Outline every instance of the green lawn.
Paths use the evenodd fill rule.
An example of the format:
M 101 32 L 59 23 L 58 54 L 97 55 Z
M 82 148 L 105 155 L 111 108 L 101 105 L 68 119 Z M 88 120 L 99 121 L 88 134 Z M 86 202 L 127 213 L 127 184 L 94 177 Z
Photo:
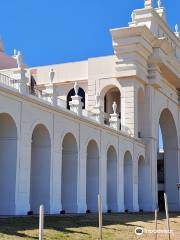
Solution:
M 45 239 L 48 240 L 70 240 L 68 239 L 77 240 L 93 240 L 98 239 L 98 215 L 89 214 L 87 215 L 75 215 L 53 216 L 49 216 L 45 218 Z M 117 240 L 150 239 L 154 239 L 154 234 L 145 234 L 140 237 L 135 235 L 134 231 L 137 226 L 140 226 L 150 230 L 154 229 L 154 214 L 140 214 L 107 214 L 103 215 L 103 240 Z M 21 218 L 0 218 L 0 239 L 9 239 L 14 240 L 18 239 L 29 240 L 38 239 L 38 217 L 23 217 Z M 173 231 L 171 238 L 171 240 L 180 239 L 180 214 L 170 214 L 170 220 L 171 228 Z M 158 229 L 166 229 L 165 214 L 163 213 L 159 213 Z M 159 235 L 159 239 L 163 240 L 168 239 L 168 236 L 163 234 L 164 235 Z

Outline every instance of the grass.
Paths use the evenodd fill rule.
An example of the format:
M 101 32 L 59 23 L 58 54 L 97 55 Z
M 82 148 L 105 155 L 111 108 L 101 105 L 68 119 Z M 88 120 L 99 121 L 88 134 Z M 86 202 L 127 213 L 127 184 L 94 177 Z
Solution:
M 45 219 L 45 240 L 94 240 L 98 239 L 98 216 L 93 214 L 89 214 L 87 215 L 74 215 L 52 216 L 47 216 Z M 103 215 L 103 240 L 133 240 L 137 239 L 148 240 L 155 239 L 153 234 L 146 234 L 146 233 L 141 236 L 136 236 L 134 232 L 136 227 L 140 226 L 149 230 L 154 230 L 154 214 L 132 213 L 133 214 L 128 214 L 107 214 Z M 38 217 L 14 217 L 12 218 L 0 218 L 0 239 L 15 240 L 29 240 L 38 239 Z M 172 213 L 174 214 L 170 214 L 170 222 L 171 228 L 173 232 L 171 236 L 171 240 L 176 240 L 180 239 L 180 214 L 176 214 Z M 158 213 L 158 229 L 162 230 L 166 228 L 165 213 Z M 157 239 L 163 240 L 168 239 L 168 235 L 163 234 L 159 234 Z

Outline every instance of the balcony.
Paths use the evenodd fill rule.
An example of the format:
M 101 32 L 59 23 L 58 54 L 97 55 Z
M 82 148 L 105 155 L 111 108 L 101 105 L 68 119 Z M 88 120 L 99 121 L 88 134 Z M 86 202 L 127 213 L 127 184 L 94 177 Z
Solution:
M 22 81 L 22 79 L 15 79 L 4 74 L 0 73 L 0 86 L 9 90 L 15 92 L 32 99 L 36 101 L 42 102 L 45 104 L 53 106 L 70 113 L 73 114 L 75 113 L 73 109 L 72 108 L 68 109 L 67 108 L 67 102 L 53 95 L 53 87 L 51 93 L 48 93 L 44 91 L 42 91 L 35 87 L 32 87 Z M 79 116 L 89 121 L 103 125 L 109 128 L 111 128 L 117 131 L 121 130 L 120 118 L 119 114 L 117 114 L 115 108 L 113 114 L 108 114 L 102 111 L 101 112 L 101 107 L 99 107 L 99 112 L 89 111 L 86 109 L 82 109 L 81 107 L 81 113 Z

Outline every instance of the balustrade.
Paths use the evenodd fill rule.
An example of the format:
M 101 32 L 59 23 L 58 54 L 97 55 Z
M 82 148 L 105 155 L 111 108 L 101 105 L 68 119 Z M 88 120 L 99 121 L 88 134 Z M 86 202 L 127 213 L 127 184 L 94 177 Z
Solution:
M 97 109 L 98 105 L 96 104 L 95 108 L 96 111 L 89 111 L 85 109 L 82 109 L 82 103 L 80 97 L 76 94 L 76 99 L 73 99 L 71 103 L 71 110 L 67 110 L 67 104 L 66 101 L 61 99 L 57 96 L 57 102 L 56 106 L 63 109 L 66 109 L 67 111 L 73 112 L 80 116 L 84 117 L 91 121 L 100 123 L 110 127 L 111 128 L 118 130 L 121 128 L 117 126 L 120 125 L 120 120 L 118 116 L 117 115 L 115 120 L 114 114 L 110 115 L 104 112 L 100 111 L 100 106 L 98 107 L 99 111 L 98 112 Z M 26 83 L 27 89 L 23 93 L 21 92 L 21 88 L 20 83 L 21 85 L 21 79 L 14 79 L 1 73 L 0 74 L 0 84 L 9 87 L 13 90 L 13 89 L 20 92 L 21 94 L 24 94 L 30 97 L 33 97 L 39 100 L 55 105 L 53 102 L 53 96 L 52 96 L 44 91 L 38 89 L 37 86 L 28 86 Z M 76 93 L 78 92 L 78 86 L 76 82 L 74 86 L 75 90 Z

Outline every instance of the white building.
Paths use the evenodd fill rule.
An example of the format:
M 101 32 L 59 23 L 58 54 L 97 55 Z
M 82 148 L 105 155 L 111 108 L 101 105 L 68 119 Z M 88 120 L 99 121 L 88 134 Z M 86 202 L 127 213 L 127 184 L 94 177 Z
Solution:
M 97 195 L 101 192 L 103 199 L 103 211 L 111 210 L 116 212 L 131 211 L 152 211 L 161 204 L 159 195 L 164 191 L 167 193 L 170 211 L 180 211 L 180 194 L 176 185 L 180 180 L 180 110 L 179 106 L 180 72 L 180 39 L 177 25 L 175 33 L 171 31 L 166 22 L 165 9 L 160 6 L 160 0 L 157 8 L 152 8 L 152 0 L 145 0 L 145 5 L 143 9 L 134 10 L 128 27 L 111 30 L 114 55 L 105 57 L 91 58 L 86 61 L 40 67 L 29 69 L 22 64 L 22 57 L 19 52 L 10 57 L 5 55 L 2 44 L 0 44 L 0 191 L 0 215 L 24 215 L 31 211 L 37 213 L 40 204 L 44 204 L 47 213 L 56 214 L 63 210 L 67 212 L 83 213 L 89 210 L 93 212 L 97 211 Z M 164 156 L 160 156 L 161 163 L 157 161 L 158 147 L 158 137 L 159 125 L 162 132 L 164 147 Z

